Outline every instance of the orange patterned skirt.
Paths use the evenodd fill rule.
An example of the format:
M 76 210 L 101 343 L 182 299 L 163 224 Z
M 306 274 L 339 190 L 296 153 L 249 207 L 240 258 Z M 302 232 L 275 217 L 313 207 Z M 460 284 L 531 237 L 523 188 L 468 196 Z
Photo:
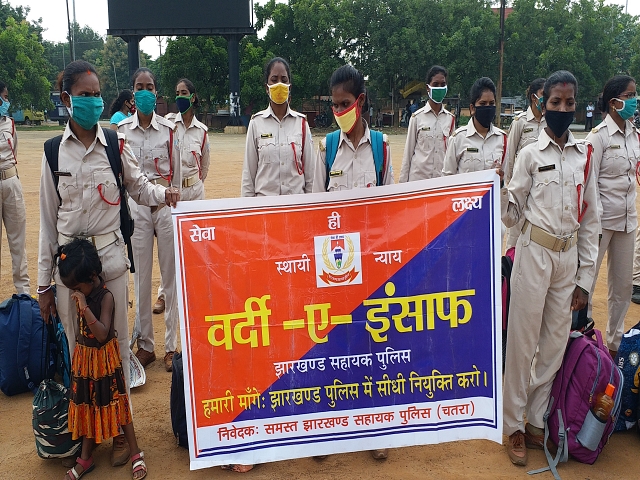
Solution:
M 98 348 L 77 343 L 72 360 L 72 375 L 68 419 L 69 430 L 72 434 L 73 439 L 86 436 L 98 443 L 118 435 L 122 425 L 126 425 L 132 422 L 130 407 L 121 362 L 118 340 L 114 337 Z

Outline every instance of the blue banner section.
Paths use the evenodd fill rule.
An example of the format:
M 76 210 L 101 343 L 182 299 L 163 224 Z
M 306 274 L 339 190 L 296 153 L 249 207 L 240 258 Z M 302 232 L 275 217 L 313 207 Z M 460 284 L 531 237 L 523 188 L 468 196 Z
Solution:
M 280 378 L 266 391 L 262 393 L 260 405 L 240 413 L 234 420 L 238 421 L 322 412 L 330 413 L 348 410 L 476 397 L 495 398 L 493 359 L 495 341 L 493 337 L 494 321 L 492 282 L 494 272 L 493 241 L 491 228 L 493 200 L 489 191 L 484 197 L 483 208 L 468 210 L 353 311 L 353 323 L 333 327 L 327 343 L 317 344 L 302 357 L 303 362 L 282 369 Z

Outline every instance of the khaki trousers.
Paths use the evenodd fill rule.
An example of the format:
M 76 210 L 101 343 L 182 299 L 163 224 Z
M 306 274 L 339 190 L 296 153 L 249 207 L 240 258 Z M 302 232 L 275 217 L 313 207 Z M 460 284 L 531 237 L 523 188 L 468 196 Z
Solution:
M 533 426 L 544 428 L 543 416 L 547 408 L 552 384 L 561 365 L 569 336 L 571 321 L 571 299 L 576 286 L 575 279 L 577 268 L 577 251 L 575 247 L 566 252 L 554 252 L 530 241 L 530 229 L 518 238 L 511 282 L 511 294 L 503 394 L 503 422 L 504 434 L 510 435 L 519 430 L 524 432 L 524 414 Z
M 198 200 L 202 200 L 205 198 L 204 183 L 201 181 L 189 187 L 183 187 L 181 191 L 181 201 Z M 158 288 L 158 292 L 157 297 L 165 299 L 164 287 L 164 283 L 162 280 L 162 273 L 161 275 L 161 280 L 160 284 Z
M 159 208 L 152 213 L 150 207 L 142 206 L 130 199 L 130 206 L 135 225 L 132 241 L 135 267 L 134 282 L 136 309 L 134 332 L 139 335 L 137 339 L 138 348 L 153 352 L 155 348 L 152 314 L 152 278 L 154 239 L 154 231 L 157 238 L 158 260 L 165 288 L 165 352 L 175 351 L 177 347 L 178 316 L 177 301 L 173 228 L 170 207 Z
M 3 222 L 6 230 L 7 239 L 12 261 L 12 273 L 14 285 L 18 294 L 26 293 L 30 295 L 30 282 L 27 269 L 26 238 L 26 212 L 21 183 L 18 176 L 14 176 L 0 181 L 0 208 L 2 219 L 0 226 L 0 235 Z
M 633 286 L 640 286 L 640 227 L 636 231 L 635 248 L 634 252 L 633 269 Z
M 633 273 L 632 264 L 636 235 L 636 230 L 629 232 L 614 231 L 603 229 L 599 247 L 596 274 L 589 299 L 588 316 L 592 317 L 592 300 L 596 285 L 599 271 L 605 254 L 607 254 L 608 296 L 608 320 L 606 332 L 606 339 L 609 350 L 618 351 L 624 330 L 624 320 L 630 304 L 632 291 Z
M 130 371 L 130 353 L 127 310 L 128 306 L 128 260 L 126 256 L 126 247 L 118 230 L 118 241 L 98 251 L 103 268 L 102 277 L 105 281 L 105 285 L 113 294 L 115 305 L 114 326 L 118 340 L 120 349 L 123 371 L 127 388 L 127 392 L 129 395 Z M 76 345 L 76 336 L 78 332 L 77 310 L 75 303 L 71 298 L 72 291 L 65 287 L 56 272 L 55 278 L 56 284 L 56 307 L 67 336 L 71 359 Z

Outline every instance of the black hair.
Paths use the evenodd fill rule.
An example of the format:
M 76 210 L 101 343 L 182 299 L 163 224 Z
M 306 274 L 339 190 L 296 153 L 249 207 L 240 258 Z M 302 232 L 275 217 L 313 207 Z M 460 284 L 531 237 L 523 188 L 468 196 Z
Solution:
M 62 280 L 74 281 L 78 283 L 92 283 L 93 277 L 102 273 L 102 265 L 96 247 L 86 239 L 74 238 L 72 241 L 58 248 L 58 253 L 54 256 L 54 261 L 57 265 L 59 274 Z
M 602 97 L 599 101 L 598 108 L 604 112 L 609 112 L 610 107 L 609 103 L 613 98 L 618 98 L 620 94 L 624 92 L 629 84 L 636 81 L 633 77 L 626 75 L 616 75 L 608 81 L 605 85 L 602 93 Z
M 346 91 L 352 94 L 357 99 L 361 94 L 365 94 L 365 104 L 366 102 L 366 93 L 364 76 L 355 68 L 351 65 L 347 64 L 334 71 L 330 80 L 330 89 L 333 90 L 333 88 L 339 85 Z
M 560 70 L 553 73 L 549 76 L 545 82 L 543 89 L 544 99 L 544 106 L 548 103 L 549 98 L 551 89 L 556 85 L 561 83 L 566 84 L 572 84 L 574 87 L 574 99 L 578 93 L 578 85 L 577 81 L 575 77 L 571 72 L 564 70 Z
M 496 93 L 496 88 L 494 82 L 490 78 L 486 77 L 481 77 L 475 81 L 470 90 L 470 104 L 474 105 L 486 90 L 491 91 L 495 97 Z
M 286 71 L 289 78 L 289 82 L 292 83 L 291 73 L 289 64 L 284 58 L 278 57 L 274 57 L 265 65 L 263 74 L 264 76 L 264 83 L 268 85 L 268 80 L 272 70 L 273 66 L 277 63 L 282 63 L 284 66 Z
M 110 107 L 109 114 L 111 116 L 122 109 L 123 106 L 126 101 L 131 101 L 133 98 L 133 94 L 130 90 L 126 89 L 121 92 L 118 96 L 112 103 Z
M 143 74 L 144 73 L 148 73 L 153 81 L 154 87 L 158 88 L 157 87 L 157 83 L 156 78 L 152 71 L 149 69 L 145 67 L 140 67 L 133 73 L 132 78 L 131 84 L 135 87 L 135 83 L 139 75 Z
M 427 74 L 426 79 L 426 85 L 430 84 L 431 81 L 434 76 L 438 74 L 443 74 L 445 78 L 445 81 L 448 77 L 448 73 L 445 67 L 437 65 L 433 65 L 430 69 Z
M 4 82 L 0 81 L 0 95 L 7 87 L 7 86 Z
M 97 72 L 94 66 L 85 60 L 77 60 L 70 63 L 65 67 L 64 71 L 59 74 L 57 81 L 57 85 L 58 89 L 61 93 L 64 92 L 70 93 L 73 86 L 76 82 L 79 76 L 85 73 L 92 73 L 98 76 Z
M 199 100 L 198 96 L 196 92 L 195 85 L 189 79 L 185 78 L 181 78 L 176 84 L 176 88 L 180 83 L 184 83 L 188 91 L 192 94 L 194 94 L 193 107 L 195 110 L 199 105 Z
M 531 101 L 531 97 L 535 94 L 541 89 L 543 89 L 546 79 L 544 78 L 537 78 L 531 82 L 527 89 L 526 94 L 527 99 L 531 104 L 535 103 Z

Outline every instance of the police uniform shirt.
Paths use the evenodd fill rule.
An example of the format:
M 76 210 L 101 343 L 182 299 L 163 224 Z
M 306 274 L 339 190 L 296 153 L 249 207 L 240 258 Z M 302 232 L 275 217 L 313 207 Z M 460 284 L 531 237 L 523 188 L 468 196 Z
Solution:
M 591 289 L 594 278 L 598 247 L 598 234 L 599 226 L 595 183 L 593 175 L 589 174 L 585 183 L 585 171 L 587 160 L 587 145 L 576 141 L 570 131 L 563 151 L 543 130 L 537 141 L 523 148 L 515 165 L 511 181 L 507 187 L 501 189 L 501 213 L 504 224 L 508 227 L 515 225 L 523 215 L 532 224 L 553 235 L 560 236 L 569 235 L 579 230 L 577 247 L 580 265 L 576 277 L 576 283 L 587 291 Z M 578 223 L 578 193 L 580 189 L 582 221 Z
M 636 170 L 640 157 L 640 143 L 637 131 L 629 121 L 625 121 L 625 128 L 622 132 L 611 116 L 607 115 L 603 121 L 589 133 L 586 139 L 593 145 L 592 164 L 592 170 L 597 179 L 596 186 L 598 193 L 598 209 L 602 228 L 615 231 L 630 232 L 637 228 L 636 195 Z
M 503 169 L 505 173 L 505 181 L 507 184 L 510 180 L 514 165 L 518 155 L 523 147 L 537 140 L 541 132 L 546 126 L 546 121 L 543 115 L 539 121 L 536 119 L 530 106 L 526 111 L 521 113 L 516 116 L 510 126 L 508 134 L 508 144 L 507 155 Z
M 118 124 L 118 132 L 124 134 L 139 164 L 140 171 L 150 180 L 155 181 L 162 179 L 167 182 L 171 179 L 170 185 L 181 187 L 181 167 L 178 135 L 175 131 L 176 127 L 174 123 L 158 115 L 154 112 L 149 126 L 145 129 L 140 125 L 138 115 L 132 115 Z M 173 136 L 173 143 L 170 141 Z
M 443 175 L 450 175 L 492 169 L 503 162 L 503 159 L 507 157 L 508 149 L 506 142 L 506 132 L 491 124 L 485 138 L 479 134 L 475 128 L 472 117 L 466 126 L 459 127 L 450 139 L 445 156 L 443 171 Z
M 38 285 L 49 285 L 52 278 L 53 257 L 58 248 L 58 233 L 68 236 L 97 236 L 120 230 L 120 216 L 119 193 L 111 167 L 105 150 L 106 142 L 102 128 L 98 125 L 96 139 L 87 149 L 66 124 L 59 151 L 58 180 L 57 192 L 45 154 L 42 159 L 40 187 L 40 232 L 38 270 Z M 137 161 L 130 147 L 125 143 L 121 156 L 123 171 L 123 182 L 130 196 L 137 202 L 152 206 L 165 204 L 165 187 L 151 185 L 145 176 L 140 173 Z M 124 139 L 123 135 L 119 134 L 119 139 Z
M 425 106 L 415 112 L 410 118 L 399 180 L 400 183 L 443 176 L 442 175 L 445 153 L 450 136 L 455 132 L 455 116 L 443 107 L 436 114 L 428 101 Z
M 316 159 L 316 166 L 313 184 L 313 192 L 337 191 L 377 186 L 377 176 L 371 143 L 371 136 L 369 126 L 365 123 L 365 131 L 356 148 L 345 133 L 341 131 L 336 155 L 330 173 L 328 187 L 326 187 L 326 137 L 320 141 Z M 384 185 L 394 184 L 393 171 L 391 163 L 391 152 L 386 133 L 383 137 L 383 141 L 386 146 L 386 166 L 382 177 Z
M 310 193 L 312 189 L 313 173 L 313 147 L 310 129 L 304 115 L 289 108 L 283 118 L 279 120 L 270 107 L 253 115 L 247 131 L 245 154 L 242 178 L 241 197 Z M 303 145 L 303 127 L 305 131 Z
M 194 116 L 191 121 L 189 128 L 185 126 L 181 113 L 175 114 L 171 113 L 166 115 L 167 119 L 175 124 L 180 147 L 180 153 L 182 169 L 182 178 L 187 179 L 191 178 L 197 174 L 202 181 L 206 180 L 210 164 L 210 148 L 207 127 Z
M 8 116 L 0 117 L 0 171 L 10 168 L 17 163 L 17 135 L 14 122 L 12 118 Z

